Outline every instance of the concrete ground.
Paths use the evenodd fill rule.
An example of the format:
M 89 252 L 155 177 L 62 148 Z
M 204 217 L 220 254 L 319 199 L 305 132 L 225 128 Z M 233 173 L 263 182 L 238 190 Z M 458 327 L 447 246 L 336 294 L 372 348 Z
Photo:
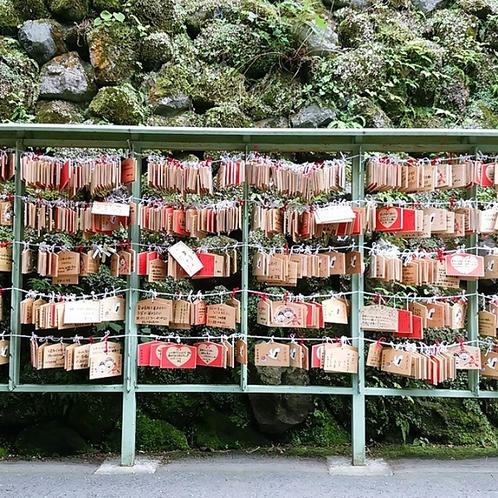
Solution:
M 422 460 L 410 459 L 385 461 L 379 460 L 368 461 L 366 467 L 351 467 L 347 458 L 331 457 L 322 459 L 238 454 L 216 454 L 178 459 L 169 462 L 143 457 L 138 457 L 135 467 L 121 468 L 117 459 L 103 462 L 75 460 L 60 462 L 17 462 L 6 461 L 0 463 L 0 498 L 57 498 L 61 497 L 82 498 L 137 498 L 171 497 L 176 498 L 198 497 L 203 498 L 266 498 L 323 498 L 394 497 L 398 498 L 433 497 L 437 498 L 498 497 L 498 458 L 462 460 Z

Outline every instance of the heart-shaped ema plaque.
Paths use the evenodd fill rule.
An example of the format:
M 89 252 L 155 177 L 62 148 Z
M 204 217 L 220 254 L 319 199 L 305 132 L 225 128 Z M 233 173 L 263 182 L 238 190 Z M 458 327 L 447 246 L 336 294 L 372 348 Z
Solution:
M 472 255 L 467 255 L 457 254 L 450 257 L 450 264 L 455 271 L 463 275 L 469 275 L 476 270 L 479 266 L 479 261 L 477 257 Z
M 214 344 L 209 344 L 203 343 L 198 345 L 197 349 L 197 353 L 200 360 L 208 365 L 214 362 L 218 358 L 219 354 L 219 347 Z
M 495 166 L 489 165 L 486 168 L 485 166 L 484 172 L 487 182 L 488 185 L 492 185 L 494 183 L 495 171 Z
M 168 361 L 173 365 L 179 368 L 186 364 L 190 361 L 192 356 L 192 352 L 190 348 L 186 346 L 170 346 L 165 350 L 165 355 Z
M 395 208 L 387 208 L 379 211 L 378 216 L 378 221 L 382 228 L 388 229 L 392 227 L 397 221 L 399 217 L 399 211 Z

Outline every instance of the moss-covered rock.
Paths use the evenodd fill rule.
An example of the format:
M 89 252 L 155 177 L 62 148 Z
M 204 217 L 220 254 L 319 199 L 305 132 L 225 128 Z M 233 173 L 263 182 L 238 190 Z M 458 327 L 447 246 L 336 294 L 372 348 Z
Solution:
M 58 422 L 52 422 L 25 428 L 18 436 L 15 442 L 15 448 L 18 453 L 23 456 L 34 456 L 51 457 L 72 455 L 85 453 L 91 450 L 89 446 L 81 436 L 75 431 L 64 426 Z
M 204 26 L 213 20 L 216 19 L 238 24 L 248 22 L 256 27 L 259 21 L 263 22 L 271 21 L 275 27 L 275 23 L 280 17 L 279 10 L 267 0 L 184 0 L 183 4 L 185 10 L 184 17 L 184 21 L 191 36 L 195 38 Z
M 90 104 L 89 111 L 96 116 L 110 123 L 125 125 L 125 124 L 134 125 L 142 124 L 145 119 L 145 109 L 136 91 L 128 84 L 114 87 L 105 87 L 100 89 Z
M 249 127 L 253 126 L 253 122 L 247 117 L 235 102 L 225 102 L 209 109 L 204 116 L 204 126 L 209 127 L 217 127 L 240 128 Z
M 352 100 L 348 107 L 350 111 L 350 117 L 352 120 L 359 119 L 361 125 L 370 128 L 387 128 L 392 127 L 392 121 L 382 109 L 381 107 L 370 99 L 365 97 L 359 97 Z
M 198 0 L 194 1 L 189 1 L 185 2 L 185 22 L 188 30 L 192 37 L 196 37 L 205 25 L 215 19 L 231 19 L 238 11 L 240 6 L 240 2 L 236 0 Z
M 423 25 L 419 22 L 419 18 L 409 11 L 394 11 L 384 8 L 376 9 L 375 15 L 373 16 L 376 30 L 375 40 L 388 45 L 394 46 L 398 44 L 406 43 L 422 35 Z
M 491 15 L 487 20 L 484 26 L 484 34 L 483 41 L 487 44 L 492 48 L 496 50 L 498 47 L 498 15 Z
M 216 64 L 205 66 L 192 83 L 192 96 L 194 100 L 194 108 L 197 112 L 201 112 L 206 109 L 229 102 L 242 102 L 246 96 L 245 83 L 245 78 L 241 73 L 232 68 Z
M 127 0 L 127 8 L 130 15 L 135 16 L 144 26 L 149 25 L 153 30 L 162 31 L 169 33 L 179 32 L 183 30 L 183 20 L 184 12 L 181 2 L 174 0 Z
M 221 20 L 214 20 L 204 26 L 194 43 L 200 58 L 209 63 L 223 63 L 234 68 L 252 78 L 257 78 L 267 74 L 278 61 L 278 55 L 273 52 L 260 32 L 255 28 L 241 24 L 234 24 Z
M 269 73 L 250 88 L 244 106 L 245 111 L 252 119 L 257 120 L 269 119 L 278 116 L 287 116 L 299 109 L 304 104 L 303 86 L 299 79 L 288 73 L 278 72 L 274 72 Z
M 140 58 L 144 68 L 149 71 L 156 71 L 165 63 L 170 61 L 173 55 L 173 48 L 170 36 L 166 33 L 162 32 L 155 32 L 142 39 L 140 43 Z
M 384 88 L 387 74 L 388 66 L 385 59 L 385 46 L 378 43 L 368 44 L 352 50 L 343 52 L 334 58 L 324 59 L 317 57 L 312 59 L 309 74 L 310 83 L 314 94 L 323 99 L 342 102 L 354 96 L 363 95 L 367 93 L 376 93 Z
M 93 0 L 93 8 L 96 12 L 100 12 L 106 10 L 110 12 L 115 12 L 123 10 L 123 0 Z
M 440 46 L 429 40 L 415 38 L 393 48 L 385 49 L 384 58 L 387 67 L 386 74 L 386 79 L 389 83 L 376 91 L 377 97 L 387 115 L 395 122 L 399 122 L 412 107 L 430 107 L 434 105 L 434 100 L 438 87 L 445 82 L 442 71 L 444 52 Z
M 200 61 L 198 59 L 198 54 L 193 41 L 186 33 L 179 33 L 171 36 L 172 46 L 173 51 L 172 56 L 172 62 L 175 64 L 179 64 L 184 66 L 185 70 L 195 73 L 200 71 L 201 65 Z
M 460 69 L 449 66 L 445 66 L 442 72 L 444 79 L 436 88 L 436 95 L 434 101 L 434 105 L 439 108 L 455 112 L 460 114 L 465 112 L 467 101 L 470 95 L 470 91 L 466 83 L 466 77 L 463 71 Z
M 477 50 L 478 46 L 476 41 L 479 25 L 479 19 L 458 9 L 444 9 L 435 12 L 428 20 L 426 28 L 430 37 L 439 44 L 444 47 L 448 48 L 448 58 L 454 60 L 463 57 L 471 50 Z
M 88 39 L 90 56 L 90 61 L 95 71 L 96 80 L 99 85 L 114 85 L 131 79 L 137 68 L 137 63 L 139 59 L 139 47 L 137 30 L 125 24 L 119 23 L 115 23 L 110 26 L 102 25 L 90 31 L 88 35 Z
M 498 128 L 498 114 L 494 111 L 492 106 L 497 104 L 494 102 L 490 102 L 490 98 L 475 97 L 468 100 L 465 113 L 459 117 L 458 124 L 463 128 L 474 129 L 491 128 L 489 129 Z
M 136 433 L 136 441 L 138 449 L 144 451 L 161 451 L 184 450 L 190 449 L 185 434 L 180 431 L 164 420 L 158 420 L 150 418 L 142 413 L 137 416 Z
M 427 438 L 432 443 L 457 444 L 481 444 L 490 443 L 497 444 L 497 438 L 493 428 L 482 412 L 476 400 L 438 399 L 430 399 L 420 398 L 416 400 L 414 408 L 418 415 L 416 420 L 420 420 L 417 430 L 417 435 Z
M 321 406 L 320 408 L 316 408 L 307 418 L 305 422 L 299 426 L 291 429 L 285 433 L 284 440 L 289 443 L 295 446 L 306 446 L 325 447 L 350 443 L 350 437 L 343 427 L 340 426 L 336 420 L 325 407 Z
M 6 38 L 0 37 L 0 120 L 11 119 L 15 110 L 20 107 L 28 112 L 32 109 L 38 97 L 39 92 L 38 73 L 38 68 L 35 62 L 31 59 L 21 50 L 18 42 L 10 38 Z
M 0 35 L 11 35 L 15 34 L 17 30 L 17 26 L 21 20 L 19 15 L 15 8 L 12 0 L 0 0 Z
M 200 127 L 204 126 L 204 116 L 197 114 L 192 111 L 187 111 L 180 114 L 172 116 L 167 116 L 153 115 L 149 117 L 146 123 L 149 126 L 160 126 L 183 127 Z
M 54 15 L 68 21 L 79 21 L 88 15 L 90 0 L 47 0 L 47 3 L 50 10 Z
M 410 11 L 400 10 L 389 8 L 385 5 L 379 3 L 374 5 L 370 10 L 358 10 L 350 8 L 342 9 L 335 14 L 335 18 L 339 24 L 338 29 L 339 41 L 343 46 L 356 48 L 364 44 L 368 44 L 374 42 L 384 43 L 390 46 L 406 42 L 418 36 L 422 31 L 422 26 L 418 17 Z
M 51 101 L 39 101 L 36 105 L 35 114 L 37 122 L 42 123 L 66 124 L 73 123 L 82 123 L 84 120 L 84 116 L 82 107 L 75 103 L 59 100 L 55 100 Z
M 235 423 L 224 413 L 217 411 L 206 411 L 197 422 L 194 431 L 193 440 L 196 447 L 213 449 L 215 450 L 248 448 L 258 446 L 268 446 L 271 442 L 251 426 L 241 427 Z
M 181 100 L 190 99 L 193 92 L 193 76 L 186 68 L 178 64 L 176 65 L 168 65 L 163 67 L 160 73 L 144 80 L 143 86 L 147 97 L 147 102 L 152 106 L 154 113 L 165 115 L 170 115 L 175 113 L 167 112 L 163 112 L 164 103 L 167 107 L 171 107 L 170 103 L 174 101 Z
M 202 114 L 213 107 L 236 101 L 241 103 L 246 97 L 244 76 L 234 69 L 221 65 L 201 65 L 197 68 L 180 64 L 171 64 L 163 67 L 157 77 L 148 79 L 143 83 L 147 96 L 147 100 L 153 108 L 157 108 L 165 98 L 168 102 L 180 98 L 188 98 L 192 100 L 194 109 L 197 113 Z M 212 121 L 218 119 L 213 117 Z
M 338 29 L 338 38 L 339 42 L 343 47 L 352 48 L 357 48 L 366 43 L 372 43 L 375 38 L 375 29 L 371 14 L 367 12 L 358 11 L 358 10 L 350 8 L 343 8 L 336 14 L 336 18 L 339 22 Z
M 28 1 L 22 0 L 12 0 L 12 3 L 22 20 L 26 20 L 43 19 L 49 17 L 49 12 L 46 5 L 44 0 L 32 0 Z
M 489 15 L 498 13 L 498 5 L 492 0 L 457 0 L 457 4 L 462 10 L 468 14 L 474 15 L 481 19 L 485 19 Z

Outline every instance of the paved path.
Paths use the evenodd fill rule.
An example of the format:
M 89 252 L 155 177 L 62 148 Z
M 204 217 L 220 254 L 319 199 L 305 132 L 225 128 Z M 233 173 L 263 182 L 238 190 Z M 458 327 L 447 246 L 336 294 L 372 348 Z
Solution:
M 88 498 L 92 497 L 105 498 L 185 498 L 189 497 L 204 498 L 352 498 L 374 497 L 417 498 L 433 497 L 437 498 L 498 497 L 498 458 L 455 461 L 418 460 L 372 461 L 364 468 L 351 468 L 345 459 L 336 458 L 322 459 L 310 459 L 248 455 L 220 454 L 174 460 L 168 463 L 141 458 L 133 469 L 116 467 L 112 461 L 102 465 L 97 462 L 0 462 L 0 498 Z

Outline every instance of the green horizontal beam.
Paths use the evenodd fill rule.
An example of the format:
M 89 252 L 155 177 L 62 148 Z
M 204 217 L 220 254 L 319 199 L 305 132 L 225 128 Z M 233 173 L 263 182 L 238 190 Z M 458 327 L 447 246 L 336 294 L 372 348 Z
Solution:
M 312 394 L 321 395 L 319 394 L 328 395 L 353 395 L 353 388 L 351 387 L 316 386 L 297 386 L 293 385 L 289 386 L 283 385 L 278 386 L 268 385 L 248 385 L 245 392 L 250 393 L 263 393 L 286 394 Z
M 160 385 L 154 384 L 138 384 L 136 387 L 136 393 L 167 392 L 193 392 L 197 393 L 204 392 L 231 393 L 263 393 L 286 394 L 317 394 L 340 395 L 352 395 L 353 391 L 351 387 L 313 386 L 279 385 L 278 386 L 270 385 L 248 385 L 246 390 L 242 390 L 241 385 L 221 384 L 164 384 Z
M 22 384 L 14 386 L 13 392 L 123 392 L 123 384 L 115 384 L 105 385 L 99 384 L 93 385 L 85 384 L 77 385 L 79 384 L 64 385 L 42 384 Z
M 367 388 L 365 390 L 365 395 L 370 396 L 401 396 L 424 397 L 441 397 L 464 398 L 473 398 L 477 397 L 473 391 L 469 390 L 438 389 L 408 389 L 386 388 Z
M 13 147 L 19 139 L 24 147 L 58 147 L 63 146 L 90 147 L 129 148 L 131 143 L 140 142 L 143 148 L 166 148 L 188 150 L 241 150 L 257 148 L 258 151 L 314 151 L 337 150 L 347 151 L 360 145 L 366 151 L 452 152 L 467 152 L 477 146 L 484 151 L 498 151 L 498 130 L 436 129 L 300 129 L 228 128 L 186 128 L 97 125 L 7 124 L 0 124 L 0 145 Z
M 352 388 L 346 387 L 322 386 L 306 386 L 284 385 L 277 386 L 265 385 L 248 385 L 244 392 L 238 384 L 137 384 L 136 389 L 137 393 L 166 392 L 190 392 L 195 393 L 206 392 L 229 393 L 264 393 L 287 394 L 300 394 L 353 395 Z M 380 388 L 366 387 L 365 396 L 401 396 L 424 397 L 470 398 L 498 398 L 498 391 L 491 391 L 481 390 L 477 396 L 469 390 L 435 389 L 412 389 Z M 124 387 L 120 384 L 102 385 L 74 384 L 70 385 L 34 384 L 22 384 L 15 386 L 13 392 L 122 392 Z M 9 384 L 0 384 L 0 392 L 9 392 Z

